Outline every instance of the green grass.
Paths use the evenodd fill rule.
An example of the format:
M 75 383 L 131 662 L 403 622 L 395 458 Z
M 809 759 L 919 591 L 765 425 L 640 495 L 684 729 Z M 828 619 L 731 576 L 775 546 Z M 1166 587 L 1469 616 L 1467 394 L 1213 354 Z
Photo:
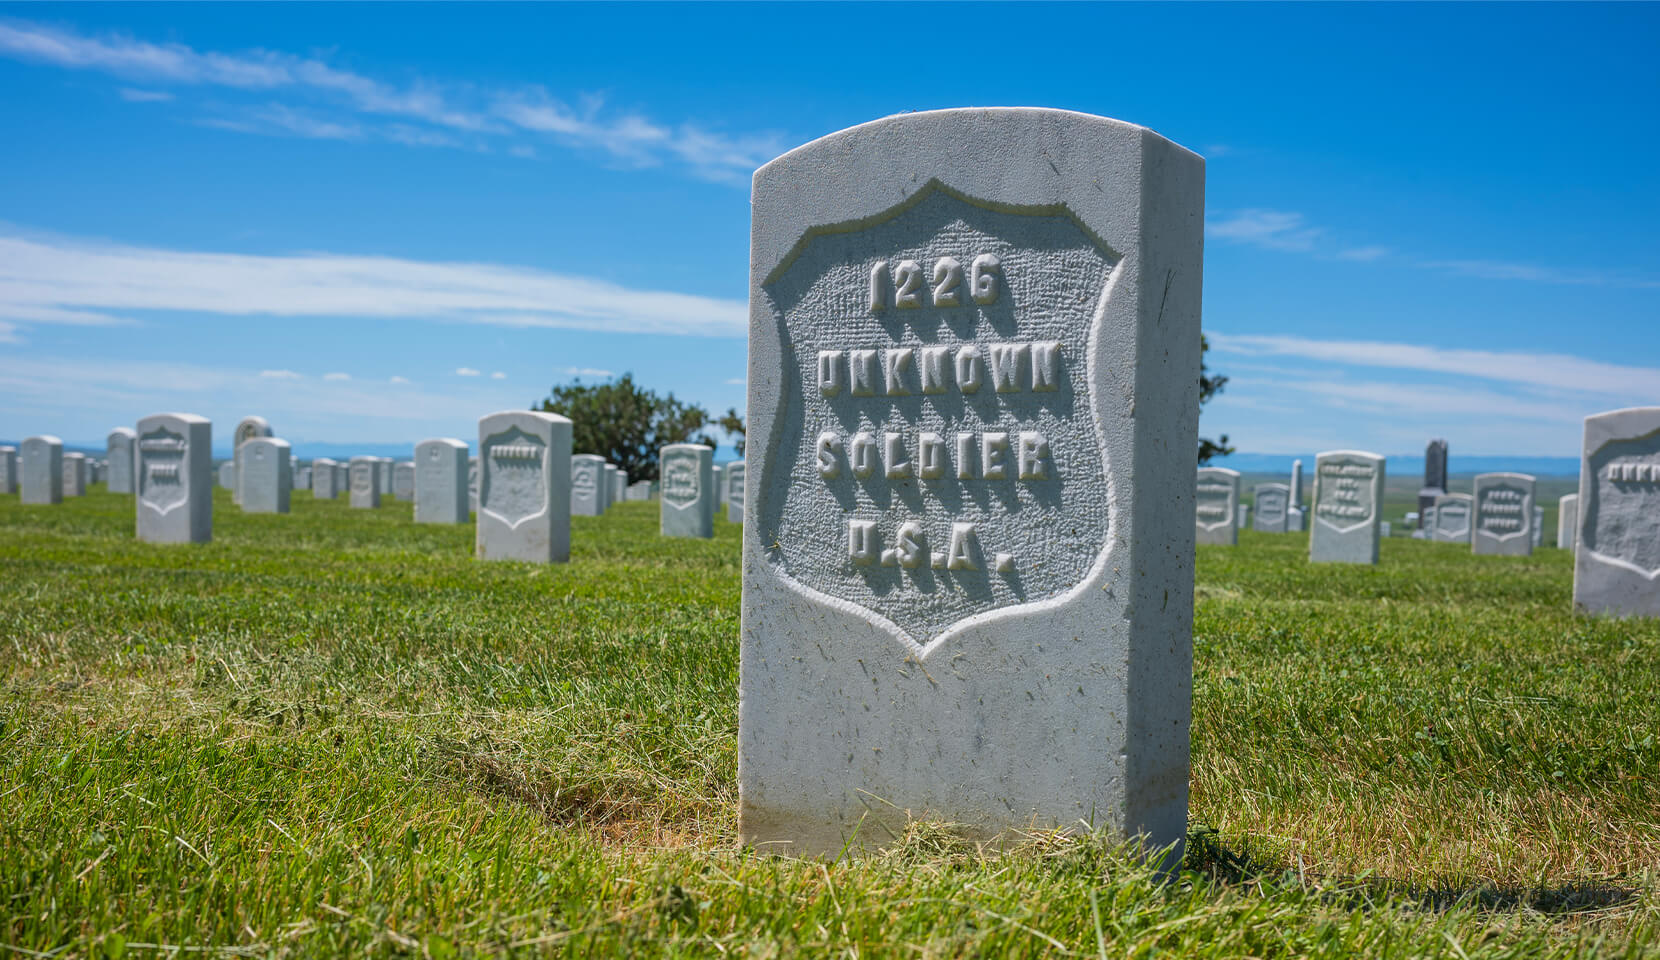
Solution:
M 296 493 L 292 516 L 243 516 L 220 491 L 211 546 L 166 547 L 133 543 L 130 498 L 99 493 L 48 509 L 0 496 L 0 952 L 51 956 L 576 954 L 802 956 L 1477 956 L 1660 955 L 1660 624 L 1573 618 L 1569 557 L 1549 548 L 1530 559 L 1478 558 L 1455 546 L 1391 539 L 1377 568 L 1307 565 L 1305 537 L 1242 534 L 1240 547 L 1199 552 L 1190 854 L 1180 879 L 1164 884 L 1106 839 L 1039 835 L 1009 851 L 978 851 L 938 824 L 919 824 L 888 854 L 829 865 L 749 855 L 735 844 L 738 528 L 719 518 L 714 542 L 659 539 L 655 504 L 623 504 L 605 518 L 576 518 L 570 565 L 476 564 L 469 527 L 413 526 L 408 503 L 359 512 Z

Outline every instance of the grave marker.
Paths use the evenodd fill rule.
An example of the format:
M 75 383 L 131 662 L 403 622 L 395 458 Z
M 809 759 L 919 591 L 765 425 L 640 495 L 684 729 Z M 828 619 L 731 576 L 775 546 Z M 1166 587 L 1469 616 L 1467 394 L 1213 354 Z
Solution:
M 724 465 L 712 465 L 712 479 L 715 496 L 715 504 L 717 508 L 725 503 L 725 484 Z
M 1302 532 L 1305 528 L 1305 512 L 1302 496 L 1302 461 L 1298 459 L 1293 462 L 1289 487 L 1289 504 L 1286 511 L 1286 532 Z
M 470 512 L 476 512 L 478 508 L 478 460 L 475 456 L 469 459 L 469 506 Z
M 716 497 L 712 462 L 713 448 L 696 444 L 672 444 L 662 448 L 659 461 L 661 480 L 660 517 L 660 534 L 667 537 L 711 538 L 713 534 L 713 517 Z
M 59 505 L 63 498 L 63 444 L 57 436 L 41 435 L 24 439 L 20 451 L 20 481 L 21 503 L 33 505 Z
M 1420 514 L 1433 506 L 1437 498 L 1447 492 L 1448 474 L 1448 445 L 1446 439 L 1433 439 L 1427 444 L 1425 454 L 1424 481 L 1418 495 L 1418 506 Z
M 517 560 L 540 563 L 565 562 L 569 560 L 572 421 L 559 415 L 531 411 L 509 411 L 488 415 L 479 420 L 480 467 L 476 555 L 480 560 Z
M 317 458 L 312 461 L 312 481 L 311 488 L 314 499 L 332 500 L 338 497 L 341 489 L 338 480 L 338 464 L 332 458 Z
M 108 492 L 130 494 L 134 492 L 135 465 L 133 445 L 136 439 L 136 432 L 130 427 L 117 427 L 109 433 L 106 444 L 107 450 L 108 474 L 105 482 Z
M 380 469 L 379 458 L 370 456 L 352 457 L 349 463 L 349 506 L 358 509 L 371 509 L 378 508 L 380 504 L 380 492 L 379 477 Z
M 212 485 L 213 481 L 211 423 L 205 418 L 190 414 L 158 414 L 143 418 L 137 423 L 135 447 L 135 533 L 139 542 L 164 543 L 207 543 L 212 537 Z
M 1256 514 L 1254 528 L 1257 532 L 1268 533 L 1287 533 L 1287 514 L 1289 503 L 1289 487 L 1285 484 L 1275 483 L 1257 484 L 1254 493 L 1254 503 Z
M 62 470 L 63 474 L 62 489 L 62 497 L 80 497 L 85 495 L 88 482 L 88 463 L 84 454 L 70 452 L 62 455 Z
M 1146 129 L 1084 114 L 1038 109 L 965 109 L 898 115 L 834 134 L 769 163 L 754 175 L 747 458 L 758 470 L 745 506 L 739 726 L 740 836 L 761 850 L 824 855 L 888 842 L 910 817 L 951 822 L 979 838 L 1011 837 L 1026 829 L 1099 829 L 1179 848 L 1187 826 L 1195 469 L 1204 162 Z M 677 497 L 675 473 L 665 472 L 662 497 Z
M 233 491 L 233 500 L 234 493 L 236 470 L 234 460 L 227 460 L 220 463 L 217 473 L 218 484 L 221 488 Z
M 1573 596 L 1576 611 L 1617 616 L 1660 617 L 1660 410 L 1660 406 L 1620 409 L 1585 418 L 1579 491 Z
M 9 446 L 0 446 L 0 494 L 10 495 L 18 493 L 18 475 L 17 452 L 16 447 Z
M 466 442 L 451 438 L 436 438 L 421 442 L 415 449 L 415 499 L 414 518 L 417 523 L 458 524 L 468 522 L 470 515 L 468 499 L 468 448 Z
M 397 462 L 392 464 L 392 482 L 393 494 L 396 499 L 403 501 L 413 501 L 415 497 L 416 477 L 415 465 L 411 462 Z
M 1557 533 L 1557 547 L 1561 549 L 1574 550 L 1576 546 L 1578 494 L 1569 494 L 1559 498 L 1559 507 Z
M 1251 511 L 1251 505 L 1242 503 L 1238 507 L 1239 529 L 1250 529 Z
M 241 473 L 241 448 L 249 440 L 259 437 L 268 437 L 273 435 L 270 425 L 263 417 L 249 416 L 239 422 L 233 433 L 232 460 L 235 465 L 232 476 L 232 493 L 233 503 L 240 505 L 242 501 L 242 490 L 240 485 Z
M 1316 456 L 1310 539 L 1310 562 L 1378 563 L 1381 514 L 1385 473 L 1385 457 L 1362 451 L 1331 451 Z
M 1526 474 L 1500 472 L 1477 475 L 1474 482 L 1474 516 L 1472 526 L 1472 553 L 1480 555 L 1529 556 L 1532 551 L 1532 524 L 1535 495 L 1535 478 Z
M 238 471 L 243 498 L 242 509 L 249 513 L 271 513 L 286 514 L 290 512 L 292 484 L 292 464 L 290 444 L 286 440 L 270 437 L 254 437 L 243 444 Z
M 1433 542 L 1470 543 L 1473 526 L 1473 508 L 1471 495 L 1454 493 L 1438 495 L 1433 506 L 1429 510 L 1430 538 Z
M 1196 485 L 1196 544 L 1237 545 L 1239 523 L 1236 517 L 1239 505 L 1240 472 L 1227 468 L 1206 467 L 1198 469 Z
M 571 515 L 576 516 L 598 516 L 604 513 L 606 496 L 604 486 L 608 482 L 604 458 L 597 455 L 583 454 L 571 456 Z
M 745 462 L 740 461 L 726 465 L 725 478 L 727 487 L 726 502 L 726 515 L 729 522 L 740 523 L 744 522 L 746 466 Z
M 1542 544 L 1543 516 L 1543 508 L 1536 503 L 1533 507 L 1532 514 L 1531 539 L 1531 545 L 1533 549 L 1538 549 Z
M 628 500 L 633 501 L 649 501 L 651 498 L 651 484 L 649 480 L 641 480 L 629 485 L 627 489 L 628 496 Z
M 627 490 L 628 484 L 627 473 L 620 468 L 614 468 L 612 494 L 612 503 L 624 502 L 627 498 Z

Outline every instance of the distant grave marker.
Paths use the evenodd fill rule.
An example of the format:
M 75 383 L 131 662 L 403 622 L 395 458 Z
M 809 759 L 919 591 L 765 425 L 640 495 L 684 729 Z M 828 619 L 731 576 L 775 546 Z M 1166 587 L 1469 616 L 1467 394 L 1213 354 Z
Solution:
M 1578 494 L 1569 494 L 1560 498 L 1557 526 L 1557 547 L 1561 549 L 1574 550 L 1576 546 L 1577 521 Z
M 1430 509 L 1431 539 L 1435 542 L 1470 543 L 1473 529 L 1473 508 L 1471 495 L 1454 493 L 1439 495 Z
M 660 514 L 660 534 L 667 537 L 711 538 L 713 534 L 713 516 L 716 499 L 712 461 L 713 449 L 695 444 L 672 444 L 661 449 L 659 464 L 661 479 Z
M 9 446 L 0 446 L 0 494 L 10 495 L 18 493 L 18 471 L 17 452 L 16 447 Z
M 332 500 L 339 496 L 340 488 L 338 481 L 338 464 L 332 458 L 317 458 L 312 461 L 311 467 L 312 479 L 311 488 L 314 499 Z
M 379 507 L 381 494 L 379 482 L 379 458 L 368 456 L 352 457 L 349 463 L 349 507 L 360 509 L 373 509 Z
M 1480 555 L 1528 556 L 1532 551 L 1532 524 L 1535 495 L 1535 478 L 1526 474 L 1500 472 L 1476 475 L 1474 482 L 1474 517 L 1472 525 L 1472 553 Z
M 1418 510 L 1421 515 L 1434 505 L 1438 497 L 1447 493 L 1448 475 L 1448 445 L 1446 440 L 1437 438 L 1430 441 L 1426 446 L 1425 457 L 1424 479 L 1418 495 Z
M 62 457 L 62 497 L 80 497 L 85 495 L 88 482 L 88 463 L 85 455 L 78 453 L 65 453 Z
M 60 439 L 50 434 L 25 438 L 20 449 L 20 481 L 21 503 L 33 505 L 59 505 L 63 498 L 63 445 Z
M 1259 533 L 1287 533 L 1287 514 L 1289 503 L 1289 487 L 1285 484 L 1275 483 L 1257 484 L 1254 493 L 1255 518 L 1254 529 Z
M 573 516 L 599 516 L 605 512 L 606 498 L 605 485 L 608 481 L 604 458 L 598 455 L 583 454 L 571 456 L 571 512 Z
M 1378 563 L 1385 466 L 1384 456 L 1362 451 L 1333 451 L 1319 454 L 1316 458 L 1310 541 L 1310 562 Z
M 137 459 L 135 470 L 135 532 L 138 541 L 154 543 L 206 543 L 212 539 L 212 486 L 213 480 L 211 422 L 193 414 L 157 414 L 140 419 L 136 427 L 135 455 Z
M 436 438 L 423 441 L 415 447 L 415 496 L 414 519 L 417 523 L 457 524 L 469 522 L 470 516 L 468 497 L 468 445 L 461 440 L 450 438 Z
M 233 500 L 235 496 L 236 463 L 232 460 L 220 462 L 217 473 L 217 479 L 219 487 L 233 491 Z
M 1579 491 L 1573 596 L 1575 609 L 1596 615 L 1660 617 L 1660 407 L 1639 407 L 1606 412 L 1585 418 Z
M 559 415 L 532 411 L 508 411 L 489 415 L 479 420 L 480 467 L 476 555 L 480 560 L 516 560 L 540 563 L 569 561 L 572 421 Z
M 740 523 L 744 522 L 746 464 L 742 461 L 726 465 L 725 480 L 727 488 L 726 499 L 726 515 L 729 522 Z
M 130 494 L 134 492 L 135 469 L 134 448 L 137 433 L 130 427 L 117 427 L 109 433 L 106 443 L 108 474 L 106 481 L 107 491 L 113 493 Z
M 291 445 L 286 440 L 270 437 L 254 437 L 243 444 L 238 472 L 241 478 L 242 508 L 246 513 L 290 513 L 292 483 Z
M 1186 835 L 1204 163 L 1147 129 L 1083 114 L 1041 109 L 965 109 L 897 115 L 834 134 L 777 158 L 754 175 L 746 461 L 758 471 L 746 479 L 739 724 L 740 836 L 761 849 L 820 855 L 888 843 L 911 817 L 949 822 L 976 838 L 1012 837 L 1025 830 L 1101 828 L 1163 847 Z M 687 499 L 689 469 L 667 466 L 660 494 L 666 502 Z
M 1239 504 L 1240 472 L 1227 468 L 1206 467 L 1198 469 L 1196 487 L 1196 544 L 1237 545 L 1239 523 L 1237 517 Z
M 233 503 L 240 505 L 242 501 L 242 492 L 240 484 L 241 474 L 241 449 L 246 442 L 257 437 L 268 437 L 273 435 L 270 425 L 263 417 L 251 416 L 245 418 L 238 423 L 233 433 L 232 442 L 232 462 L 236 465 L 233 469 L 231 486 Z

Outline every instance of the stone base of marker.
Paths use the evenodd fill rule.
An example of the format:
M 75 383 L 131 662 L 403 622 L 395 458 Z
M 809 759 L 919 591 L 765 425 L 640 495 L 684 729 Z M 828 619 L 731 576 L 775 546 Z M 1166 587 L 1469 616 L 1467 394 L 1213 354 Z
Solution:
M 715 481 L 712 462 L 713 451 L 710 447 L 694 444 L 672 444 L 661 449 L 659 463 L 662 491 L 660 502 L 660 534 L 666 537 L 713 538 L 713 519 L 716 502 Z
M 1313 496 L 1311 502 L 1310 561 L 1370 564 L 1378 563 L 1385 466 L 1384 456 L 1362 451 L 1331 451 L 1316 456 Z
M 141 419 L 137 424 L 135 482 L 136 537 L 139 541 L 155 543 L 208 543 L 212 536 L 213 478 L 211 424 L 206 418 L 189 414 L 158 414 Z
M 1100 830 L 1178 851 L 1187 827 L 1194 495 L 1203 204 L 1203 161 L 1145 129 L 1063 110 L 968 109 L 899 115 L 835 134 L 767 164 L 754 176 L 747 463 L 743 566 L 738 768 L 740 838 L 760 851 L 829 856 L 891 842 L 910 818 L 951 822 L 976 839 L 1014 839 L 1029 829 Z M 664 473 L 663 499 L 683 496 L 673 473 Z
M 1306 527 L 1306 511 L 1299 507 L 1289 507 L 1286 513 L 1286 526 L 1287 532 L 1303 532 Z
M 1228 468 L 1207 467 L 1198 469 L 1196 484 L 1195 535 L 1197 544 L 1223 545 L 1237 546 L 1239 522 L 1236 518 L 1239 506 L 1240 472 Z
M 1616 410 L 1585 418 L 1576 523 L 1573 600 L 1576 612 L 1626 617 L 1660 617 L 1660 410 L 1660 406 Z
M 1472 533 L 1471 537 L 1472 553 L 1480 555 L 1530 556 L 1533 548 L 1532 522 L 1534 513 L 1536 479 L 1532 476 L 1518 473 L 1488 473 L 1475 476 L 1474 480 Z
M 514 560 L 539 563 L 565 562 L 569 560 L 572 421 L 559 415 L 531 411 L 505 411 L 479 419 L 478 519 L 476 529 L 475 553 L 479 560 Z

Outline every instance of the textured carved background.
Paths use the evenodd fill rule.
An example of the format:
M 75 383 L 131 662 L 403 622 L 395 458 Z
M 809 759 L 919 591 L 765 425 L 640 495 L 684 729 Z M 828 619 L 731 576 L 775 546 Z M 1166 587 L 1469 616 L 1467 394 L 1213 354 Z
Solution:
M 1660 465 L 1660 431 L 1639 438 L 1608 442 L 1589 458 L 1592 475 L 1591 489 L 1580 505 L 1586 512 L 1583 546 L 1601 555 L 1628 563 L 1650 577 L 1660 570 L 1660 481 L 1615 481 L 1608 478 L 1608 469 L 1611 464 L 1644 463 Z

